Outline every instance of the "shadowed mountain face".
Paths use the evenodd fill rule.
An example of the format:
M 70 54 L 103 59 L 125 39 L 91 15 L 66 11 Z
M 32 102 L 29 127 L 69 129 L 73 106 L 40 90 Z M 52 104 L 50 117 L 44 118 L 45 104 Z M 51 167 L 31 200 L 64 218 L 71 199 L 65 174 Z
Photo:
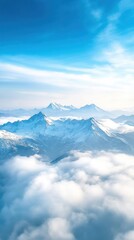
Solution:
M 1 132 L 5 131 L 8 137 L 1 134 L 1 142 L 0 153 L 2 159 L 10 156 L 19 154 L 24 155 L 40 154 L 45 156 L 46 160 L 52 161 L 57 158 L 67 153 L 72 150 L 81 150 L 79 151 L 92 150 L 94 151 L 103 150 L 120 151 L 129 153 L 133 153 L 133 147 L 131 143 L 133 136 L 133 132 L 131 138 L 126 134 L 111 133 L 104 129 L 104 126 L 102 127 L 100 122 L 95 120 L 94 118 L 84 119 L 79 120 L 77 119 L 66 119 L 62 118 L 57 120 L 53 120 L 45 116 L 43 113 L 39 112 L 27 120 L 19 121 L 11 123 L 9 122 L 5 124 L 0 126 Z M 14 137 L 11 136 L 12 133 Z

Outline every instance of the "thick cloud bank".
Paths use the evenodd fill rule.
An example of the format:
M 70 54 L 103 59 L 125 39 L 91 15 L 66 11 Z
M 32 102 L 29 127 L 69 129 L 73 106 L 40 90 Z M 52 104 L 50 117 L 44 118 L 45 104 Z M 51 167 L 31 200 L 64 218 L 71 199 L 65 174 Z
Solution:
M 72 152 L 70 156 L 53 165 L 48 165 L 40 160 L 39 156 L 27 157 L 17 157 L 4 163 L 0 171 L 1 177 L 0 194 L 1 192 L 0 207 L 0 239 L 3 240 L 134 240 L 134 158 L 123 154 L 115 154 L 102 152 L 94 157 L 90 152 L 83 153 L 77 152 Z

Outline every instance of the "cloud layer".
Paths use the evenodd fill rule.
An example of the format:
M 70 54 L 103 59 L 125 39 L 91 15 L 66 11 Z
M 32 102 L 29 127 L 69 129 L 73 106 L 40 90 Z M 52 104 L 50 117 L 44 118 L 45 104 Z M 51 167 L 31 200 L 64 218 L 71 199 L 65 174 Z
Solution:
M 133 190 L 134 186 L 134 164 L 133 157 L 122 154 L 115 154 L 103 152 L 95 156 L 88 152 L 83 153 L 77 152 L 73 152 L 66 158 L 54 165 L 48 165 L 41 160 L 39 156 L 27 157 L 17 157 L 6 162 L 1 168 L 1 196 L 0 227 L 0 239 L 5 240 L 77 240 L 103 240 L 132 240 L 134 236 L 133 228 L 134 222 L 134 212 L 133 208 L 134 196 Z

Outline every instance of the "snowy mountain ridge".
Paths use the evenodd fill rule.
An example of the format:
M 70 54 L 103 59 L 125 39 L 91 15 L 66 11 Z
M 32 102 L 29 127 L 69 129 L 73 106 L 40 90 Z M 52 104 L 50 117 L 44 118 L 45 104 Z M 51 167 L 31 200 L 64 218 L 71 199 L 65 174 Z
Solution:
M 80 117 L 85 118 L 96 117 L 101 118 L 99 117 L 109 116 L 110 114 L 110 112 L 105 111 L 94 104 L 88 104 L 82 107 L 78 108 L 77 108 L 72 105 L 63 105 L 55 103 L 50 103 L 47 107 L 38 109 L 30 109 L 24 110 L 26 109 L 6 110 L 1 111 L 1 113 L 6 114 L 8 114 L 8 116 L 30 116 L 36 114 L 40 111 L 48 116 L 56 117 L 67 116 Z
M 9 122 L 0 126 L 1 145 L 0 150 L 0 154 L 5 152 L 6 156 L 12 152 L 16 154 L 20 153 L 24 155 L 33 153 L 38 154 L 44 155 L 45 153 L 45 158 L 47 159 L 53 160 L 63 155 L 72 150 L 78 150 L 82 151 L 87 150 L 99 151 L 97 150 L 109 150 L 116 151 L 133 152 L 134 150 L 132 140 L 134 137 L 134 128 L 126 125 L 124 129 L 121 125 L 116 123 L 111 120 L 102 120 L 100 121 L 93 118 L 85 119 L 79 119 L 61 118 L 54 120 L 48 117 L 41 112 L 39 112 L 28 119 L 14 122 Z
M 41 135 L 54 136 L 70 138 L 76 137 L 76 134 L 80 139 L 84 134 L 84 136 L 90 133 L 102 131 L 102 130 L 98 123 L 94 118 L 84 119 L 75 119 L 63 118 L 55 120 L 53 120 L 50 118 L 45 116 L 43 113 L 39 112 L 39 113 L 34 115 L 28 119 L 26 120 L 19 121 L 13 122 L 14 123 L 9 122 L 0 126 L 0 130 L 4 130 L 24 136 L 30 137 L 33 136 Z

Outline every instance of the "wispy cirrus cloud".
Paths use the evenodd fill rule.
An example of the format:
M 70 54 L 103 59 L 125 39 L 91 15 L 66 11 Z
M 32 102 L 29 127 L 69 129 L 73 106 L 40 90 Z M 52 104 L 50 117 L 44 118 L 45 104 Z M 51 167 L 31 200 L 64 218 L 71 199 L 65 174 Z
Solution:
M 74 104 L 81 105 L 91 101 L 100 104 L 106 108 L 113 108 L 132 107 L 133 101 L 133 94 L 132 90 L 134 86 L 133 80 L 134 56 L 118 42 L 114 42 L 110 47 L 103 50 L 100 55 L 96 55 L 92 64 L 92 66 L 86 67 L 64 65 L 56 63 L 47 63 L 46 61 L 36 60 L 38 68 L 32 67 L 32 62 L 30 67 L 24 64 L 25 59 L 22 59 L 19 64 L 14 63 L 14 61 L 4 62 L 0 62 L 0 70 L 1 76 L 0 78 L 1 92 L 4 87 L 10 93 L 6 95 L 7 98 L 12 94 L 16 95 L 19 102 L 19 98 L 24 98 L 25 95 L 29 95 L 30 102 L 28 106 L 40 106 L 39 102 L 42 97 L 46 104 L 51 100 L 60 102 L 64 104 Z M 78 96 L 81 91 L 81 98 L 79 103 Z M 108 98 L 108 102 L 104 100 Z M 36 94 L 36 99 L 33 98 Z M 68 95 L 70 96 L 68 101 Z M 111 101 L 114 99 L 115 102 Z M 23 106 L 25 106 L 25 102 Z

